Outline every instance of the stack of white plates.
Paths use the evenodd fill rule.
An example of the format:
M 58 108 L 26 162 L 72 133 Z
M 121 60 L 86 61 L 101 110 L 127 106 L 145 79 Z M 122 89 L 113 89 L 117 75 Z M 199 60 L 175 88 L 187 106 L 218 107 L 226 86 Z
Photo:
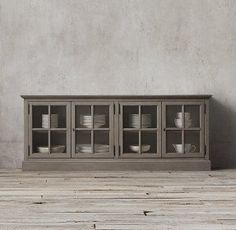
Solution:
M 92 153 L 92 148 L 91 144 L 79 144 L 77 145 L 76 146 L 76 152 L 87 153 Z M 94 147 L 96 153 L 110 152 L 109 151 L 109 145 L 99 144 L 95 144 Z
M 99 153 L 108 152 L 109 152 L 109 145 L 101 144 L 95 144 L 95 152 Z
M 50 127 L 49 124 L 49 115 L 47 114 L 42 114 L 42 128 L 48 128 Z M 51 128 L 57 128 L 58 126 L 58 114 L 51 114 L 51 124 Z
M 91 144 L 79 144 L 77 145 L 76 146 L 76 152 L 87 153 L 92 153 L 92 148 Z
M 130 114 L 129 119 L 129 123 L 130 127 L 137 128 L 141 127 L 140 126 L 139 114 Z M 151 127 L 151 123 L 152 119 L 151 114 L 142 114 L 142 128 L 146 128 Z
M 100 114 L 102 115 L 94 115 L 94 127 L 97 128 L 98 128 L 106 124 L 106 115 L 104 114 Z M 80 124 L 85 127 L 90 128 L 92 128 L 92 121 L 93 123 L 92 116 L 90 115 L 80 115 Z
M 47 114 L 42 114 L 42 128 L 48 128 L 49 126 L 49 115 Z
M 54 145 L 56 146 L 51 146 L 51 153 L 63 153 L 65 150 L 65 145 Z M 47 146 L 38 146 L 37 149 L 38 152 L 41 153 L 48 153 L 49 151 L 49 147 Z

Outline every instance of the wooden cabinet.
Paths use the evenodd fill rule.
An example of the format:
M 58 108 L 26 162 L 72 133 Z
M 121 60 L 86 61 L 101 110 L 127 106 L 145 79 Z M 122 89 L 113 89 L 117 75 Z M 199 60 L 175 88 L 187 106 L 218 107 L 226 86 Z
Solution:
M 206 170 L 210 170 L 209 149 L 209 103 L 210 95 L 192 95 L 178 96 L 170 95 L 168 96 L 23 96 L 25 103 L 25 158 L 23 164 L 23 170 Z

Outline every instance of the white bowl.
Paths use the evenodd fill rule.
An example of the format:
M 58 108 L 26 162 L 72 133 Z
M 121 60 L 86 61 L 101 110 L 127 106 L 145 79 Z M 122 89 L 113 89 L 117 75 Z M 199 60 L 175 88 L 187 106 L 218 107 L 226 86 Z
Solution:
M 139 152 L 139 145 L 130 145 L 129 147 L 131 148 L 129 149 L 135 152 Z M 142 145 L 141 150 L 142 148 L 141 152 L 148 152 L 149 151 L 151 146 L 149 145 Z
M 37 152 L 42 153 L 49 153 L 49 148 L 46 146 L 38 146 L 37 148 Z
M 180 144 L 173 144 L 173 146 L 175 149 L 176 153 L 185 153 L 183 152 L 187 153 L 191 153 L 195 152 L 196 148 L 196 146 L 191 144 L 184 144 L 186 145 Z

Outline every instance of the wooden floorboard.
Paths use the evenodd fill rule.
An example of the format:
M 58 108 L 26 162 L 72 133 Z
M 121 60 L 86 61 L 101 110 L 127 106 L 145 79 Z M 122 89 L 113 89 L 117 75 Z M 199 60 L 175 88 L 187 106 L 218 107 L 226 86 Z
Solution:
M 129 171 L 121 172 L 23 172 L 19 170 L 0 170 L 0 229 L 7 230 L 15 229 L 30 230 L 39 230 L 43 229 L 56 230 L 64 229 L 99 230 L 165 230 L 169 229 L 190 230 L 194 229 L 231 230 L 236 230 L 236 170 L 223 170 L 206 172 L 140 172 Z

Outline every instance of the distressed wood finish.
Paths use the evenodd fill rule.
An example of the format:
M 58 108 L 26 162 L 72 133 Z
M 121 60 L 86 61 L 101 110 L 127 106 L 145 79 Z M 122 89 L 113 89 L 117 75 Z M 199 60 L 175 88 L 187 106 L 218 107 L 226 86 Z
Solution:
M 211 164 L 209 157 L 209 100 L 212 95 L 119 95 L 103 95 L 99 96 L 91 95 L 47 95 L 30 95 L 26 96 L 22 96 L 24 99 L 25 145 L 24 149 L 25 153 L 25 158 L 23 165 L 23 170 L 172 170 L 211 170 Z M 41 128 L 32 129 L 32 105 L 47 105 L 50 113 L 50 105 L 66 105 L 67 127 L 66 132 L 67 150 L 67 154 L 50 154 L 32 153 L 32 130 L 46 130 Z M 94 106 L 101 105 L 109 105 L 109 128 L 92 128 L 91 135 L 91 143 L 93 147 L 94 133 L 98 130 L 102 130 L 109 131 L 109 145 L 110 143 L 109 153 L 90 154 L 84 155 L 75 154 L 75 130 L 89 130 L 86 128 L 79 128 L 75 127 L 75 105 L 86 105 L 91 106 L 92 116 Z M 174 152 L 168 153 L 166 149 L 167 138 L 166 137 L 166 105 L 178 105 L 182 106 L 182 112 L 184 112 L 184 106 L 187 105 L 199 106 L 200 115 L 199 116 L 199 127 L 185 128 L 168 127 L 168 131 L 175 130 L 180 130 L 182 133 L 182 144 L 185 143 L 185 131 L 199 131 L 199 152 L 191 152 L 182 154 Z M 144 127 L 135 128 L 123 127 L 123 106 L 138 106 L 140 124 L 141 126 L 141 110 L 142 106 L 157 106 L 157 116 L 158 118 L 156 127 L 142 128 Z M 126 145 L 126 151 L 124 154 L 123 145 L 123 131 L 128 132 L 138 132 L 139 148 L 141 150 L 142 134 L 155 133 L 156 137 L 156 149 L 149 153 L 141 153 L 139 149 L 139 154 L 129 153 L 129 149 L 130 142 Z M 50 128 L 48 132 L 49 148 L 50 146 L 50 134 L 53 128 Z M 152 146 L 153 141 L 148 144 Z M 177 141 L 172 144 L 179 144 Z
M 236 230 L 236 170 L 225 170 L 206 172 L 150 172 L 146 171 L 138 172 L 77 172 L 25 172 L 0 170 L 0 195 L 1 199 L 0 206 L 0 229 L 44 230 L 44 229 L 57 230 L 71 229 L 82 230 L 155 230 L 163 229 L 199 230 L 205 229 L 218 230 Z

